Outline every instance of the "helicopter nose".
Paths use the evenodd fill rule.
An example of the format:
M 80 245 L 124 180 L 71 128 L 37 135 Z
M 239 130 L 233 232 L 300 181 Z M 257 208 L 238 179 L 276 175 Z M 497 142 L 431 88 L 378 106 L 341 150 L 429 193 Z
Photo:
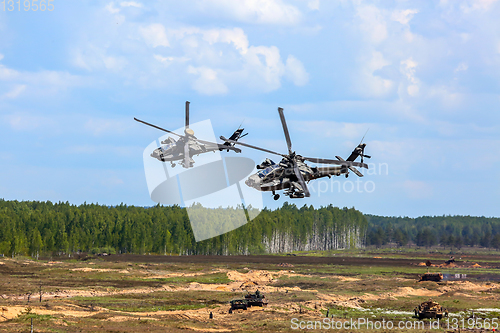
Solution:
M 245 184 L 250 187 L 256 187 L 260 182 L 258 178 L 254 175 L 251 175 L 245 182 Z

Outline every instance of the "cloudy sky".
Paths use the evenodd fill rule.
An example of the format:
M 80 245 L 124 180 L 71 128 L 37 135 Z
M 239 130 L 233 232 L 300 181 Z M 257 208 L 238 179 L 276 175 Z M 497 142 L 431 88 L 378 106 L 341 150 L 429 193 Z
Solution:
M 500 216 L 499 162 L 500 128 L 500 0 L 385 1 L 275 0 L 109 1 L 54 1 L 52 11 L 0 8 L 0 197 L 11 200 L 43 200 L 113 204 L 151 205 L 142 160 L 143 150 L 162 133 L 133 121 L 134 116 L 174 130 L 183 125 L 184 101 L 191 100 L 191 122 L 211 119 L 216 135 L 230 135 L 241 122 L 249 133 L 246 142 L 282 152 L 287 150 L 276 107 L 284 107 L 294 149 L 302 155 L 329 158 L 339 155 L 346 158 L 368 129 L 366 153 L 372 155 L 371 168 L 360 181 L 355 175 L 310 183 L 313 193 L 310 199 L 295 199 L 292 203 L 356 207 L 364 213 L 411 216 L 453 214 Z M 243 154 L 259 162 L 270 155 L 245 149 Z M 266 206 L 274 208 L 285 200 L 274 202 L 268 192 L 264 194 Z

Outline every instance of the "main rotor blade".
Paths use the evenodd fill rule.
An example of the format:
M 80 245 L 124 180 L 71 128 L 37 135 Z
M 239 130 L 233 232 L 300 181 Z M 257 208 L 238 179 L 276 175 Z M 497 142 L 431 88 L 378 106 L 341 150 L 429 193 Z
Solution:
M 347 161 L 341 161 L 337 160 L 325 159 L 317 158 L 303 157 L 303 159 L 309 161 L 317 163 L 328 164 L 334 164 L 348 166 L 353 166 L 362 167 L 368 169 L 368 165 L 364 163 L 355 162 Z
M 363 174 L 360 173 L 359 170 L 358 170 L 352 166 L 349 166 L 348 168 L 359 177 L 363 177 Z M 345 162 L 345 161 L 342 157 L 338 156 L 335 156 L 337 159 L 343 162 Z
M 190 166 L 190 158 L 189 151 L 190 153 L 189 146 L 189 142 L 187 139 L 184 145 L 184 166 L 185 168 L 189 168 Z
M 226 142 L 227 142 L 244 146 L 254 149 L 266 152 L 288 158 L 288 156 L 283 154 L 279 153 L 273 151 L 258 147 L 247 144 L 240 142 L 226 139 L 224 136 L 220 136 L 220 139 Z
M 355 168 L 351 166 L 348 167 L 348 168 L 359 177 L 363 177 L 363 174 L 360 173 L 359 170 L 358 170 Z
M 185 128 L 189 128 L 189 106 L 190 102 L 188 101 L 186 101 L 185 112 Z
M 290 156 L 292 153 L 292 146 L 291 141 L 288 130 L 286 122 L 283 111 L 283 108 L 279 107 L 278 110 L 280 117 L 286 140 L 288 149 Z
M 171 131 L 165 129 L 155 125 L 149 123 L 138 119 L 134 117 L 134 121 L 135 120 L 142 123 L 155 128 L 165 132 L 173 134 L 179 137 L 183 137 L 183 136 Z
M 293 166 L 295 174 L 297 177 L 299 182 L 303 189 L 305 196 L 306 197 L 310 197 L 310 193 L 302 175 L 299 169 L 298 168 L 296 161 L 294 159 L 293 164 Z

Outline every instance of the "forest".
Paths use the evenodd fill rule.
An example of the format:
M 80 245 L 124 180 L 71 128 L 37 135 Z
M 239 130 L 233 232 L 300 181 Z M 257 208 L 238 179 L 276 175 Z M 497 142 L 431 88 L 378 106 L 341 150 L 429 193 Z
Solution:
M 366 245 L 374 245 L 378 247 L 389 244 L 394 244 L 397 246 L 405 246 L 411 244 L 423 247 L 440 246 L 444 248 L 453 248 L 460 249 L 464 246 L 477 246 L 487 248 L 500 248 L 500 218 L 475 217 L 471 216 L 425 216 L 416 218 L 402 217 L 386 217 L 370 215 L 365 215 L 368 221 L 368 229 L 366 235 Z
M 500 249 L 500 218 L 462 216 L 406 217 L 387 217 L 363 214 L 354 208 L 338 208 L 331 205 L 318 208 L 305 205 L 301 208 L 285 202 L 282 207 L 274 210 L 265 209 L 252 221 L 228 233 L 199 242 L 195 241 L 186 209 L 178 206 L 165 206 L 141 207 L 124 205 L 112 206 L 93 204 L 72 205 L 67 202 L 9 201 L 0 199 L 0 254 L 9 256 L 26 255 L 34 257 L 50 254 L 68 254 L 82 252 L 92 252 L 176 255 L 209 254 L 225 255 L 279 253 L 297 251 L 361 248 L 365 246 L 401 246 L 414 245 L 423 247 L 440 246 L 459 249 L 464 246 L 476 246 Z M 228 214 L 218 214 L 216 210 L 211 212 L 212 219 Z M 226 212 L 229 208 L 217 208 Z
M 80 252 L 132 253 L 139 254 L 173 254 L 177 255 L 204 254 L 230 255 L 235 254 L 257 254 L 304 250 L 326 250 L 334 248 L 350 248 L 363 246 L 367 225 L 367 221 L 363 214 L 353 208 L 322 207 L 318 209 L 306 206 L 299 209 L 295 205 L 286 203 L 281 208 L 274 210 L 264 209 L 254 220 L 228 233 L 199 242 L 195 241 L 186 209 L 176 206 L 167 206 L 141 207 L 122 205 L 112 207 L 95 204 L 72 205 L 68 203 L 59 203 L 28 201 L 24 202 L 0 200 L 0 253 L 8 256 L 25 255 L 36 257 L 47 254 L 68 254 Z M 209 213 L 213 218 L 229 215 L 225 214 Z M 215 225 L 220 221 L 210 221 Z M 233 208 L 217 208 L 225 210 Z

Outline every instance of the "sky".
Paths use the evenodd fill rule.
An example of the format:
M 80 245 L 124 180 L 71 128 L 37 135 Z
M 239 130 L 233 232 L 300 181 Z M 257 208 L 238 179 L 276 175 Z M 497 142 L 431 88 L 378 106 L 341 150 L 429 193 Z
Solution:
M 387 1 L 267 0 L 117 1 L 103 0 L 53 1 L 52 11 L 21 7 L 0 9 L 0 197 L 9 200 L 31 200 L 151 206 L 142 159 L 144 149 L 163 133 L 133 121 L 134 116 L 172 130 L 184 126 L 184 101 L 191 101 L 191 122 L 210 119 L 216 135 L 228 136 L 242 123 L 249 135 L 243 139 L 247 143 L 285 153 L 287 149 L 277 110 L 283 106 L 295 152 L 305 156 L 326 158 L 347 157 L 365 135 L 370 167 L 359 180 L 354 174 L 310 182 L 311 198 L 273 201 L 271 193 L 263 193 L 266 207 L 277 208 L 286 200 L 297 205 L 354 207 L 368 214 L 396 216 L 453 215 L 500 216 L 500 174 L 498 170 L 500 138 L 500 0 Z M 267 157 L 279 160 L 266 153 L 243 148 L 242 155 L 259 163 Z

